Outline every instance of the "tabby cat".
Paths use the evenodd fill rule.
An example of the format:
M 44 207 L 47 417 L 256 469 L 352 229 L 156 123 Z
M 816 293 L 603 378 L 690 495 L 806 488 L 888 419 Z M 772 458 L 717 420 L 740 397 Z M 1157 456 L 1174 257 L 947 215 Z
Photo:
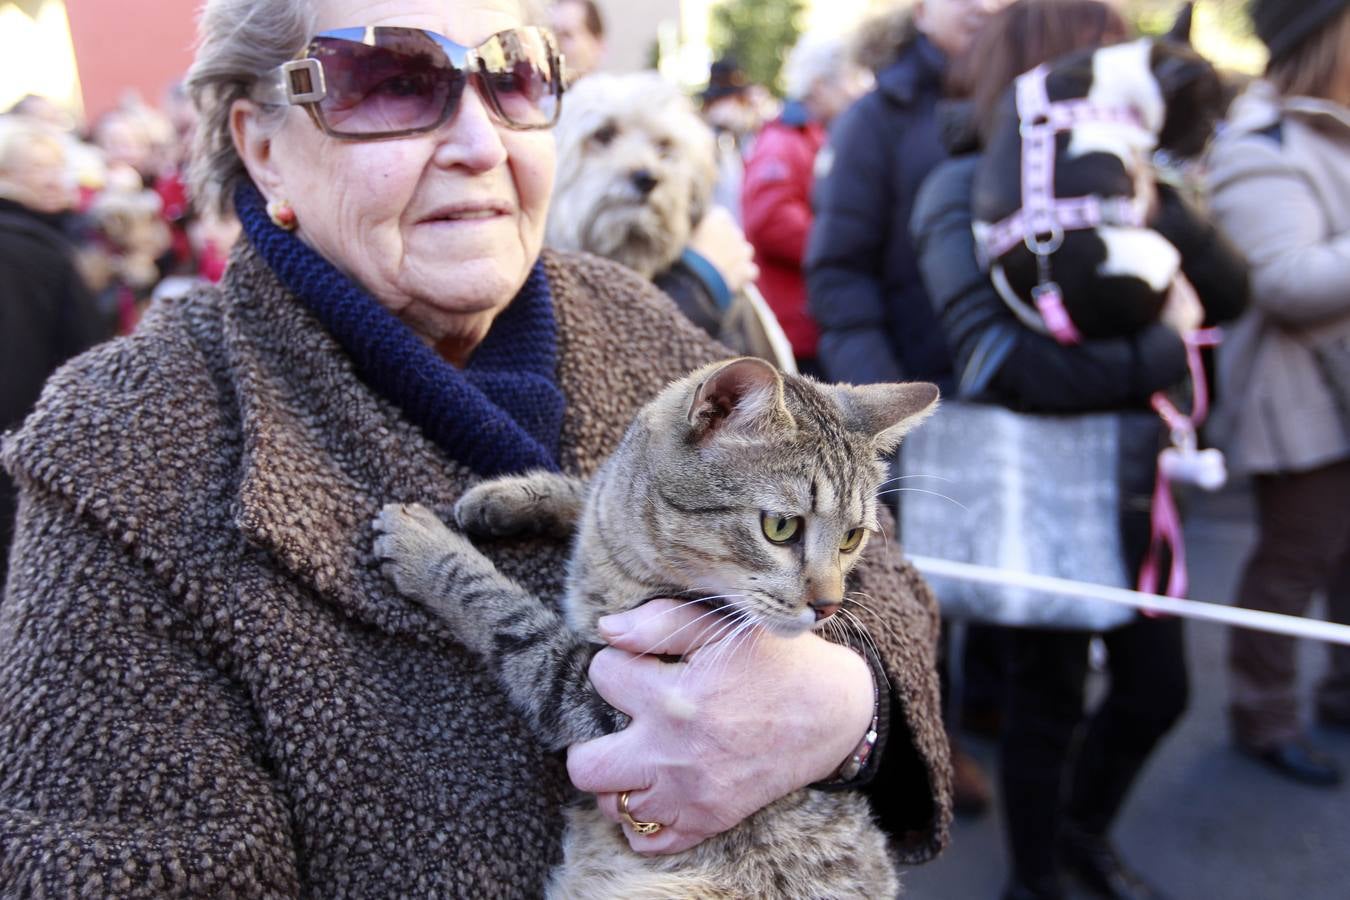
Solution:
M 880 459 L 936 405 L 937 387 L 926 383 L 834 387 L 781 373 L 761 360 L 746 358 L 710 365 L 669 386 L 641 410 L 618 447 L 588 484 L 557 474 L 539 473 L 488 480 L 466 493 L 454 508 L 458 526 L 477 536 L 576 531 L 563 606 L 565 617 L 506 577 L 466 539 L 419 505 L 387 505 L 377 520 L 376 552 L 395 587 L 441 616 L 465 645 L 494 667 L 513 701 L 547 745 L 556 750 L 621 729 L 628 719 L 601 700 L 586 678 L 601 616 L 631 608 L 652 597 L 707 597 L 727 611 L 783 633 L 799 633 L 827 622 L 844 602 L 844 580 L 877 526 L 877 495 L 885 471 Z M 898 894 L 898 881 L 884 838 L 861 794 L 803 789 L 772 803 L 733 829 L 680 854 L 647 858 L 631 852 L 619 826 L 605 819 L 589 797 L 569 809 L 563 861 L 553 873 L 547 895 L 556 898 L 886 898 Z

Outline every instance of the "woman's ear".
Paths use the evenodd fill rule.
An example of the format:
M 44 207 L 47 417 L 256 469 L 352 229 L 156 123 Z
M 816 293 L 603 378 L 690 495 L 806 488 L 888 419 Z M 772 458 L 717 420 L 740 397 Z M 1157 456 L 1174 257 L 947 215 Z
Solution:
M 281 174 L 271 153 L 271 138 L 275 131 L 275 127 L 265 127 L 263 110 L 251 100 L 239 99 L 233 102 L 229 115 L 230 132 L 236 151 L 253 181 L 267 201 L 285 199 Z

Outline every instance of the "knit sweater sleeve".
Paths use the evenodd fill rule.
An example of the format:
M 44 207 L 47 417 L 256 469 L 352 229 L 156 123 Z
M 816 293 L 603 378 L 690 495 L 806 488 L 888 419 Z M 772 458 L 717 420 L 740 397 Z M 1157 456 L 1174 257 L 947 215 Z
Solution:
M 11 577 L 0 617 L 0 886 L 1 895 L 157 897 L 172 896 L 289 897 L 300 893 L 296 847 L 285 807 L 273 790 L 248 699 L 201 651 L 201 626 L 192 624 L 150 570 L 114 539 L 59 497 L 31 487 L 22 496 Z

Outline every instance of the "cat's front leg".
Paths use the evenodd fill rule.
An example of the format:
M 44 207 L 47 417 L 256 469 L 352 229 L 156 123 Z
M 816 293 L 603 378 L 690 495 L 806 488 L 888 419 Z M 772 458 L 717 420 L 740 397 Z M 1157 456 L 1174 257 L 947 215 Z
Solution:
M 494 598 L 514 588 L 514 584 L 500 574 L 493 563 L 479 552 L 466 537 L 453 531 L 425 506 L 414 504 L 387 504 L 374 521 L 374 527 L 378 534 L 374 546 L 383 573 L 403 595 L 426 606 L 453 629 L 458 639 L 473 650 L 485 655 L 492 649 L 483 628 L 483 611 L 470 612 L 473 607 L 491 603 Z
M 567 627 L 556 611 L 502 573 L 463 536 L 446 527 L 432 512 L 417 504 L 389 504 L 377 516 L 375 552 L 382 562 L 382 571 L 404 595 L 423 604 L 451 627 L 460 641 L 493 668 L 515 704 L 547 746 L 556 750 L 612 732 L 626 725 L 627 718 L 603 702 L 589 682 L 587 671 L 594 648 Z
M 568 538 L 573 532 L 585 500 L 586 484 L 581 479 L 552 472 L 534 472 L 523 475 L 497 478 L 482 482 L 465 493 L 457 503 L 454 511 L 457 524 L 467 532 L 479 537 L 499 537 L 523 534 L 545 534 Z

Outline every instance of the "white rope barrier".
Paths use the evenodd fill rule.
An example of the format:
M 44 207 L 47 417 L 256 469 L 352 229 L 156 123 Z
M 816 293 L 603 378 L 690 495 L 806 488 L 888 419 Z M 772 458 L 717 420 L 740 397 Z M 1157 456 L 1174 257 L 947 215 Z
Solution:
M 1350 626 L 1299 617 L 1232 607 L 1215 603 L 1179 599 L 1125 589 L 920 556 L 908 556 L 909 560 L 924 574 L 997 585 L 1025 588 L 1065 596 L 1099 600 L 1128 606 L 1144 611 L 1160 613 L 1337 644 L 1350 645 Z

